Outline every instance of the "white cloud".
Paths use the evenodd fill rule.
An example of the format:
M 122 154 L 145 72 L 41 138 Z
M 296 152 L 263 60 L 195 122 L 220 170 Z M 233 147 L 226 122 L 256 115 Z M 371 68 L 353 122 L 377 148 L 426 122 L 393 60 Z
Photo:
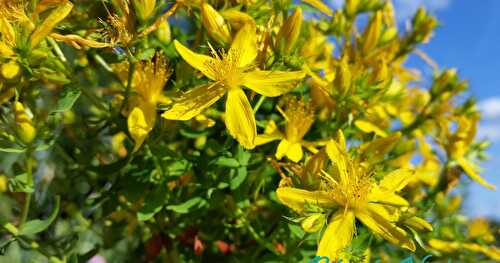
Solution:
M 482 116 L 486 119 L 500 119 L 500 97 L 491 97 L 478 103 L 479 110 L 482 112 Z

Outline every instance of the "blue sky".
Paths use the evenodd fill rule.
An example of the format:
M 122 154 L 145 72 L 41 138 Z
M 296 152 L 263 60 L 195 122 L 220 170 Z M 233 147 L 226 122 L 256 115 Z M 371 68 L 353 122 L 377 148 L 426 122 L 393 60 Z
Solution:
M 479 1 L 461 0 L 431 0 L 427 1 L 403 0 L 395 0 L 396 13 L 411 14 L 416 5 L 422 4 L 433 10 L 440 22 L 440 27 L 435 31 L 435 35 L 428 44 L 420 47 L 442 67 L 456 67 L 461 77 L 469 81 L 470 87 L 470 94 L 476 97 L 483 116 L 478 132 L 479 138 L 488 138 L 493 143 L 488 152 L 490 159 L 482 164 L 483 169 L 482 176 L 492 183 L 496 184 L 499 189 L 493 192 L 473 183 L 468 187 L 468 197 L 465 204 L 464 212 L 471 216 L 481 216 L 492 217 L 500 220 L 500 178 L 499 174 L 500 168 L 500 17 L 498 13 L 500 9 L 500 0 L 483 0 Z

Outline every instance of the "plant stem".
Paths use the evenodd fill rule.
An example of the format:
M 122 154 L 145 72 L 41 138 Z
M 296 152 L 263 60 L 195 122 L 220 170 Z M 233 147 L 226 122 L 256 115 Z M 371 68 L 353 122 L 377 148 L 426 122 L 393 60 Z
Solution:
M 266 96 L 261 95 L 258 101 L 254 107 L 253 112 L 256 113 L 264 101 L 266 97 Z
M 24 206 L 22 211 L 20 225 L 23 225 L 26 221 L 28 217 L 31 202 L 32 196 L 32 192 L 28 192 L 25 199 Z M 31 152 L 29 149 L 27 152 L 26 168 L 28 170 L 26 171 L 27 175 L 27 181 L 28 187 L 33 188 L 33 184 L 32 165 L 32 161 Z

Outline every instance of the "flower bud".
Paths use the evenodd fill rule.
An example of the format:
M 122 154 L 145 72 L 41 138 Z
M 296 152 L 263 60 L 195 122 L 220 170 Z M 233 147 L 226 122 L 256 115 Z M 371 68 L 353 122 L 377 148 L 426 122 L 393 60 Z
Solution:
M 229 28 L 224 19 L 211 5 L 204 3 L 201 8 L 202 16 L 202 22 L 204 26 L 208 32 L 211 37 L 219 41 L 226 43 L 230 43 L 232 38 L 230 33 Z
M 352 75 L 350 69 L 348 61 L 349 60 L 347 55 L 344 55 L 341 59 L 336 71 L 337 73 L 334 80 L 334 85 L 340 94 L 345 95 L 350 90 L 351 84 Z
M 303 17 L 301 8 L 297 8 L 292 15 L 289 16 L 284 23 L 278 33 L 276 40 L 276 45 L 280 51 L 286 53 L 290 52 L 296 43 L 299 36 L 302 24 Z
M 4 175 L 0 175 L 0 193 L 6 192 L 7 190 L 7 179 Z
M 146 20 L 152 15 L 154 10 L 156 6 L 156 0 L 134 0 L 133 2 L 135 10 L 137 17 L 142 20 Z
M 170 26 L 167 20 L 165 18 L 165 20 L 161 22 L 158 28 L 155 33 L 158 40 L 164 44 L 167 44 L 171 42 L 171 33 Z
M 385 29 L 380 38 L 380 43 L 383 44 L 387 43 L 393 40 L 397 35 L 398 31 L 397 32 L 397 27 L 391 27 L 387 29 Z
M 324 226 L 326 219 L 324 214 L 320 213 L 315 213 L 309 216 L 301 222 L 301 225 L 304 231 L 310 233 L 316 232 L 320 230 Z
M 369 24 L 364 33 L 363 53 L 367 54 L 368 53 L 377 46 L 381 35 L 382 23 L 382 13 L 381 11 L 377 11 L 371 19 Z
M 1 71 L 2 77 L 8 80 L 14 79 L 18 75 L 20 71 L 20 67 L 18 63 L 16 61 L 12 60 L 8 62 L 1 65 Z
M 345 11 L 348 17 L 354 17 L 356 14 L 358 10 L 360 4 L 360 0 L 346 0 L 345 3 Z
M 15 129 L 18 136 L 24 144 L 29 144 L 35 139 L 36 135 L 36 131 L 32 123 L 32 119 L 26 112 L 24 107 L 22 103 L 15 101 L 13 107 L 14 114 L 16 125 Z
M 255 22 L 251 16 L 247 14 L 233 9 L 228 9 L 230 10 L 225 10 L 221 12 L 222 17 L 227 20 L 234 29 L 238 30 L 244 26 L 246 24 L 255 24 Z

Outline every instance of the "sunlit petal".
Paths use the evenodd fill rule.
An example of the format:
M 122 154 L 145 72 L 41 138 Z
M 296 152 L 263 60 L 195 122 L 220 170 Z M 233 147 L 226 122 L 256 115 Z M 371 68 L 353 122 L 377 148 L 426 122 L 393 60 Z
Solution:
M 298 82 L 299 81 L 304 78 L 305 74 L 301 71 L 293 71 L 289 72 L 281 71 L 261 71 L 258 70 L 245 73 L 244 78 L 243 85 L 264 96 L 273 97 L 281 95 L 286 93 L 295 88 Z
M 254 114 L 250 104 L 243 90 L 236 88 L 229 90 L 226 103 L 226 111 L 225 120 L 226 126 L 231 136 L 232 136 L 244 147 L 248 149 L 255 148 L 256 126 Z

